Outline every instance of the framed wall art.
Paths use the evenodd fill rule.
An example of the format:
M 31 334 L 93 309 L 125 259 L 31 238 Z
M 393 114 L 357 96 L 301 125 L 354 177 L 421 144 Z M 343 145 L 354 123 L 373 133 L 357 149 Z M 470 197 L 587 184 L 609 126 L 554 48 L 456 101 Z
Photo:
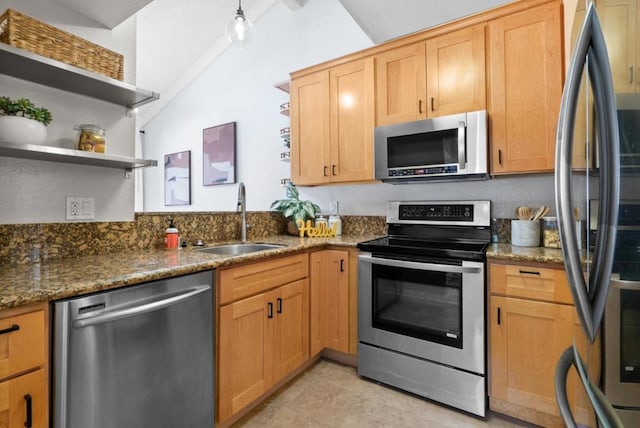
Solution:
M 235 183 L 236 179 L 235 170 L 236 122 L 228 123 L 204 129 L 203 132 L 203 186 Z
M 184 151 L 172 154 L 168 154 L 164 156 L 164 180 L 165 206 L 178 205 L 191 205 L 191 172 L 190 151 Z

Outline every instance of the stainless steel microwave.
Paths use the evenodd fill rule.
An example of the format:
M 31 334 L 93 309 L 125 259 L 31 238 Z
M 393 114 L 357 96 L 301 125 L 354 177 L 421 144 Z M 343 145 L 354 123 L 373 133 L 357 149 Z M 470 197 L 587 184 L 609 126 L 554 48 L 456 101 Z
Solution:
M 489 179 L 488 170 L 487 120 L 487 112 L 482 110 L 398 124 L 376 127 L 374 133 L 375 179 L 396 184 L 432 180 Z

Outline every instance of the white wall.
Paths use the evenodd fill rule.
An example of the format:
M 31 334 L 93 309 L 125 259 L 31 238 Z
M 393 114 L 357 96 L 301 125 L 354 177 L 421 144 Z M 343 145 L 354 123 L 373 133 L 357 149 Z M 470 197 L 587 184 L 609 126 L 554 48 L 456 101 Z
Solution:
M 146 125 L 143 147 L 145 157 L 160 159 L 166 154 L 191 149 L 192 159 L 192 202 L 190 206 L 166 207 L 163 200 L 163 172 L 161 168 L 144 169 L 144 211 L 226 211 L 235 209 L 237 185 L 202 186 L 202 128 L 232 121 L 237 121 L 237 179 L 247 185 L 248 210 L 267 210 L 273 200 L 283 197 L 284 191 L 279 184 L 280 178 L 289 176 L 289 165 L 278 160 L 282 146 L 278 136 L 279 129 L 288 123 L 278 112 L 278 106 L 288 98 L 285 94 L 273 88 L 273 83 L 286 79 L 289 72 L 368 47 L 372 44 L 337 0 L 309 0 L 304 7 L 293 13 L 278 3 L 255 25 L 256 41 L 242 49 L 230 48 Z M 303 197 L 312 199 L 328 212 L 330 201 L 339 201 L 341 214 L 368 215 L 384 215 L 385 202 L 390 200 L 449 199 L 488 199 L 493 201 L 493 217 L 511 217 L 517 205 L 549 205 L 554 214 L 554 180 L 551 174 L 501 178 L 486 181 L 400 185 L 380 184 L 324 186 L 300 189 Z M 576 178 L 578 188 L 586 187 L 582 179 Z M 576 200 L 577 205 L 584 206 L 584 200 Z
M 95 198 L 96 210 L 96 221 L 120 221 L 134 219 L 134 189 L 133 180 L 124 180 L 124 170 L 0 157 L 0 224 L 65 222 L 65 196 L 90 196 Z M 91 123 L 103 126 L 107 132 L 107 153 L 132 156 L 134 152 L 135 119 L 126 117 L 124 107 L 6 76 L 0 74 L 0 95 L 30 98 L 36 105 L 46 107 L 52 112 L 53 121 L 48 127 L 47 145 L 70 148 L 74 147 L 77 133 L 72 129 L 75 124 Z M 10 7 L 124 55 L 125 59 L 125 81 L 135 82 L 135 17 L 126 21 L 112 31 L 104 28 L 91 20 L 49 0 L 0 0 L 0 13 Z
M 279 114 L 279 105 L 288 100 L 287 94 L 275 88 L 273 84 L 287 79 L 291 71 L 371 46 L 370 41 L 336 0 L 309 0 L 305 6 L 293 12 L 278 1 L 255 25 L 254 40 L 242 48 L 229 48 L 203 71 L 200 75 L 166 106 L 144 127 L 143 156 L 160 160 L 167 154 L 191 149 L 192 161 L 192 202 L 191 206 L 165 207 L 163 196 L 163 168 L 148 168 L 144 170 L 144 211 L 180 210 L 185 211 L 226 211 L 236 209 L 237 185 L 202 186 L 202 129 L 233 121 L 237 122 L 237 181 L 243 181 L 246 186 L 248 210 L 267 210 L 271 202 L 284 194 L 279 184 L 281 178 L 289 176 L 289 164 L 280 162 L 280 153 L 283 148 L 278 129 L 288 125 L 288 118 Z

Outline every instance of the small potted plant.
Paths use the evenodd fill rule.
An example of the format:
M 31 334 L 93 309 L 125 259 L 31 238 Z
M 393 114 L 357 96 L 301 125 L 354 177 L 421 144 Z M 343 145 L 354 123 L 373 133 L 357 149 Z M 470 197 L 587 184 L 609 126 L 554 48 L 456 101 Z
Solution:
M 285 218 L 289 220 L 287 227 L 288 232 L 293 235 L 298 235 L 298 231 L 297 224 L 298 220 L 306 221 L 307 219 L 313 220 L 320 211 L 320 207 L 309 200 L 304 201 L 300 200 L 299 194 L 298 190 L 293 183 L 289 182 L 286 189 L 286 198 L 274 201 L 271 206 L 271 209 L 282 213 Z
M 52 117 L 51 113 L 44 107 L 36 107 L 29 99 L 25 98 L 12 99 L 8 97 L 4 96 L 0 98 L 0 141 L 21 144 L 41 144 L 45 142 L 46 138 L 46 126 L 51 123 Z

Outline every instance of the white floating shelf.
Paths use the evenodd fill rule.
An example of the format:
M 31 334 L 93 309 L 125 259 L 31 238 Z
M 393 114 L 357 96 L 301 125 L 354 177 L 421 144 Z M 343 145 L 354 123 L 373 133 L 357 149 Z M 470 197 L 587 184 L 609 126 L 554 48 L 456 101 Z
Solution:
M 153 160 L 137 159 L 125 156 L 107 154 L 68 149 L 41 145 L 15 144 L 0 142 L 0 156 L 36 160 L 88 165 L 106 167 L 120 169 L 129 169 L 152 166 L 157 166 L 157 161 Z

